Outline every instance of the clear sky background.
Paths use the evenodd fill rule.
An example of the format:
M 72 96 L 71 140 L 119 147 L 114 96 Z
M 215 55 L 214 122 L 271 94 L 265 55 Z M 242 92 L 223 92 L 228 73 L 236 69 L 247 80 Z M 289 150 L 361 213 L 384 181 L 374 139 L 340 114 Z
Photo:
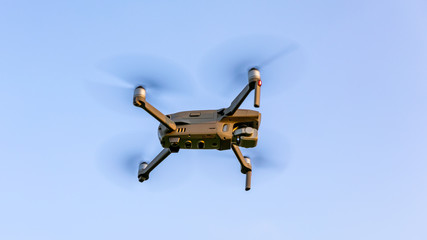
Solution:
M 0 8 L 0 167 L 0 239 L 219 239 L 427 239 L 427 123 L 427 5 L 425 1 L 176 1 L 3 1 Z M 142 70 L 141 76 L 158 76 L 162 85 L 172 85 L 167 89 L 148 92 L 148 99 L 164 113 L 196 109 L 216 109 L 227 106 L 248 81 L 239 71 L 265 56 L 281 52 L 289 46 L 293 46 L 264 69 L 261 107 L 262 119 L 258 151 L 241 150 L 246 154 L 252 154 L 254 166 L 252 191 L 244 192 L 244 178 L 232 151 L 182 151 L 169 157 L 152 172 L 148 181 L 141 184 L 136 179 L 137 161 L 152 159 L 161 149 L 156 132 L 158 123 L 143 111 L 131 105 L 132 89 L 121 95 L 120 73 Z M 243 107 L 252 109 L 252 94 Z M 238 79 L 237 87 L 229 82 Z

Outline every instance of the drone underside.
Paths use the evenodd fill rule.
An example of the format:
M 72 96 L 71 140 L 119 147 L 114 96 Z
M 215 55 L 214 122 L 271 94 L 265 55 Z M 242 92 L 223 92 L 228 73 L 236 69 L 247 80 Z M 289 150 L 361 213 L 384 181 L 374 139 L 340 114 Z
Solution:
M 236 144 L 242 147 L 251 148 L 256 146 L 258 138 L 258 131 L 261 115 L 259 112 L 251 110 L 242 110 L 238 109 L 232 116 L 223 116 L 216 110 L 211 110 L 191 111 L 181 112 L 169 115 L 171 120 L 176 123 L 177 129 L 170 132 L 164 125 L 160 124 L 158 130 L 158 134 L 162 147 L 166 148 L 170 147 L 184 149 L 209 149 L 226 150 L 231 148 L 231 144 Z

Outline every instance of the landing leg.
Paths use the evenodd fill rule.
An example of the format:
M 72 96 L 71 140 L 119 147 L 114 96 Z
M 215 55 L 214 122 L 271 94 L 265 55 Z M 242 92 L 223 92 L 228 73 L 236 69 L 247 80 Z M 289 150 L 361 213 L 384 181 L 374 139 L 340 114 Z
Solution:
M 247 157 L 244 157 L 241 152 L 238 146 L 234 144 L 232 144 L 232 149 L 238 159 L 240 164 L 241 164 L 241 172 L 244 174 L 246 174 L 246 185 L 245 189 L 246 191 L 250 190 L 251 186 L 251 182 L 252 168 L 250 161 L 251 160 Z
M 246 174 L 246 185 L 245 190 L 247 191 L 251 189 L 251 179 L 252 171 L 248 171 Z
M 177 150 L 175 149 L 165 148 L 148 164 L 145 162 L 141 163 L 139 167 L 138 176 L 139 181 L 142 182 L 149 179 L 149 173 L 156 167 L 166 158 L 173 152 L 177 152 Z

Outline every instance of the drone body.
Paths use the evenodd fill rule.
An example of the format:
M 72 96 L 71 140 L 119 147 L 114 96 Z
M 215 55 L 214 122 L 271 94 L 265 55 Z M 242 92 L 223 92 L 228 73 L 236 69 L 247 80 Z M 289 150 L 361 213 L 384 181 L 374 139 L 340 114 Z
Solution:
M 140 182 L 148 180 L 150 172 L 168 156 L 172 153 L 177 152 L 181 149 L 208 149 L 227 150 L 231 148 L 235 154 L 241 165 L 241 172 L 246 175 L 246 190 L 250 190 L 252 167 L 249 158 L 242 155 L 239 147 L 252 148 L 257 145 L 258 137 L 258 131 L 261 119 L 261 115 L 258 111 L 238 109 L 251 91 L 255 89 L 254 106 L 259 108 L 260 102 L 260 92 L 261 84 L 260 73 L 258 69 L 253 68 L 248 71 L 248 78 L 249 82 L 236 98 L 232 102 L 229 107 L 217 110 L 201 110 L 180 112 L 168 115 L 162 113 L 145 100 L 146 91 L 142 86 L 136 87 L 134 95 L 134 105 L 142 108 L 159 121 L 158 134 L 161 145 L 164 149 L 148 164 L 144 162 L 139 165 L 138 178 Z
M 231 144 L 236 144 L 242 147 L 254 147 L 257 145 L 258 135 L 257 131 L 260 123 L 260 113 L 252 110 L 242 110 L 238 109 L 232 116 L 224 116 L 216 110 L 211 110 L 191 111 L 181 112 L 169 115 L 171 120 L 175 122 L 177 130 L 169 132 L 168 128 L 161 124 L 158 129 L 159 140 L 164 148 L 195 149 L 209 149 L 226 150 L 231 148 Z

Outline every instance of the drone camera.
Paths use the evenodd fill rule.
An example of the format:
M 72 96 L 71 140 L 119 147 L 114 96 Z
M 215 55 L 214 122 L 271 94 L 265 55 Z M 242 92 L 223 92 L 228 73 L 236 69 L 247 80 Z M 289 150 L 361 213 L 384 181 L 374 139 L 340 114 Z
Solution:
M 239 128 L 234 131 L 232 135 L 236 136 L 236 143 L 240 146 L 248 148 L 254 147 L 257 145 L 258 137 L 258 130 L 254 128 L 250 127 L 242 127 L 244 128 Z
M 254 107 L 257 107 L 257 109 L 260 105 L 260 92 L 262 83 L 260 75 L 260 71 L 256 68 L 251 68 L 248 73 L 248 75 L 249 83 L 254 85 L 255 94 L 254 97 Z

